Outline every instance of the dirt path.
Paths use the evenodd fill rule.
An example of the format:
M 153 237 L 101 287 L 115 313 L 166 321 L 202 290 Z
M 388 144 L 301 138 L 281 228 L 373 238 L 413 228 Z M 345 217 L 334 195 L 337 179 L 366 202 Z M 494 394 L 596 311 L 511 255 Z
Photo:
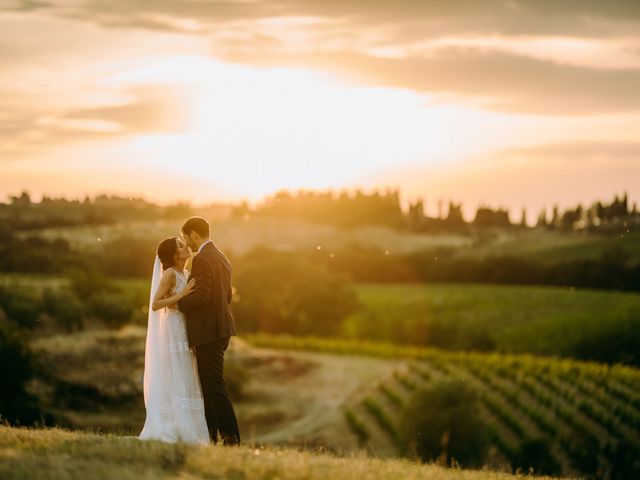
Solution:
M 320 447 L 341 453 L 347 453 L 359 450 L 357 440 L 345 422 L 343 407 L 357 400 L 382 378 L 392 375 L 393 371 L 403 367 L 404 361 L 386 360 L 356 356 L 346 356 L 298 351 L 284 351 L 251 347 L 234 338 L 236 345 L 231 355 L 239 355 L 251 373 L 251 381 L 247 388 L 246 399 L 236 405 L 244 441 L 259 443 L 299 445 L 310 447 Z

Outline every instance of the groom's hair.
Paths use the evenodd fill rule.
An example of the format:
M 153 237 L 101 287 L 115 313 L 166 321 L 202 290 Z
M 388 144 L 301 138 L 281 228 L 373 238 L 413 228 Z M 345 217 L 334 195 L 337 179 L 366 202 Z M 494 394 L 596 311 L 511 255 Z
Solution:
M 189 235 L 192 231 L 195 232 L 203 238 L 209 238 L 209 226 L 208 222 L 201 217 L 195 216 L 188 219 L 183 225 L 181 230 L 185 235 Z

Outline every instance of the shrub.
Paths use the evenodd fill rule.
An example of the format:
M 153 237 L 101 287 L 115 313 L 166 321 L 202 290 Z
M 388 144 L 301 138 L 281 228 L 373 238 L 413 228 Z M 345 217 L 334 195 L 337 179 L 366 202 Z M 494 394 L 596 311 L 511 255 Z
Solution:
M 442 464 L 448 465 L 456 462 L 465 467 L 477 467 L 482 465 L 487 454 L 490 441 L 488 429 L 480 417 L 478 394 L 465 381 L 448 379 L 435 382 L 414 393 L 402 415 L 400 426 L 400 439 L 405 450 L 409 451 L 414 450 L 423 462 L 437 461 Z
M 561 472 L 561 467 L 551 454 L 551 447 L 548 439 L 525 439 L 516 452 L 513 459 L 513 467 L 528 472 L 532 471 L 536 474 L 549 475 L 559 475 Z
M 357 437 L 360 445 L 364 445 L 368 442 L 369 438 L 369 433 L 366 427 L 357 417 L 354 412 L 350 409 L 345 409 L 345 419 L 351 430 Z
M 27 383 L 35 377 L 37 372 L 37 366 L 35 358 L 26 341 L 14 327 L 5 323 L 0 323 L 0 379 L 0 418 L 14 425 L 34 425 L 42 418 L 42 414 L 35 398 L 26 389 Z
M 249 371 L 237 362 L 232 355 L 228 359 L 225 363 L 224 370 L 224 377 L 227 389 L 232 399 L 237 400 L 242 398 L 244 388 L 250 377 Z
M 573 358 L 609 363 L 623 363 L 640 367 L 640 309 L 631 307 L 625 321 L 620 321 L 613 325 L 603 322 L 602 327 L 592 332 L 584 332 L 568 349 L 567 354 Z
M 117 292 L 118 290 L 117 286 L 109 279 L 103 275 L 93 270 L 88 271 L 76 270 L 70 273 L 69 277 L 71 284 L 71 288 L 78 298 L 86 300 L 97 293 L 104 292 Z
M 150 268 L 156 251 L 158 240 L 131 238 L 119 238 L 108 242 L 103 243 L 101 248 L 97 253 L 96 258 L 101 272 L 110 277 L 136 277 L 147 278 L 151 273 Z
M 46 289 L 43 294 L 42 306 L 43 310 L 54 318 L 58 326 L 70 332 L 82 329 L 83 325 L 83 315 L 84 313 L 82 304 L 75 294 L 71 291 L 55 291 L 50 289 Z
M 130 320 L 133 313 L 133 309 L 123 294 L 104 292 L 98 292 L 90 297 L 88 304 L 89 311 L 97 318 L 101 320 L 108 326 L 112 328 L 118 328 L 124 325 Z
M 629 442 L 619 441 L 618 443 L 610 447 L 609 457 L 611 461 L 611 469 L 610 476 L 611 480 L 623 480 L 633 478 L 640 478 L 640 447 Z
M 34 292 L 24 289 L 9 289 L 0 287 L 0 307 L 8 318 L 18 327 L 31 329 L 36 327 L 39 321 L 40 307 L 40 300 Z
M 234 309 L 241 328 L 246 331 L 318 335 L 330 335 L 338 332 L 343 319 L 358 308 L 357 293 L 346 276 L 330 272 L 326 267 L 305 260 L 299 256 L 262 249 L 258 249 L 245 256 L 234 277 L 234 284 L 237 285 L 239 297 Z

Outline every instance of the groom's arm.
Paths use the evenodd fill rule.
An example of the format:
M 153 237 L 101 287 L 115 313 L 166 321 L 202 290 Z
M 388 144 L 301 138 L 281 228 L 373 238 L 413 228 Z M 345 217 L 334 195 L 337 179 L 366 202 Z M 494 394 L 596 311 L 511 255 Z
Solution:
M 192 266 L 192 276 L 195 280 L 195 288 L 192 293 L 182 298 L 178 302 L 179 311 L 187 311 L 200 308 L 205 305 L 211 297 L 213 289 L 213 280 L 212 275 L 206 264 L 202 259 L 195 257 Z

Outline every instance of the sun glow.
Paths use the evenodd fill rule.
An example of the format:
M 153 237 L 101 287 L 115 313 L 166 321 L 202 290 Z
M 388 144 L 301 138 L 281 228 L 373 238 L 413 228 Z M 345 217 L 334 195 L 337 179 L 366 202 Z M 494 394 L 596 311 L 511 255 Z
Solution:
M 153 158 L 154 163 L 162 162 L 169 168 L 189 168 L 195 175 L 242 185 L 256 196 L 281 188 L 318 188 L 353 182 L 363 167 L 373 168 L 386 164 L 390 156 L 406 161 L 415 161 L 425 156 L 424 141 L 430 137 L 428 150 L 433 153 L 446 147 L 439 139 L 437 124 L 426 121 L 410 121 L 402 131 L 393 130 L 393 125 L 424 114 L 421 105 L 425 99 L 413 93 L 377 88 L 354 88 L 326 75 L 301 70 L 285 69 L 260 69 L 226 65 L 210 60 L 189 57 L 172 59 L 116 75 L 109 83 L 120 85 L 178 83 L 190 85 L 191 120 L 186 132 L 138 136 L 131 141 L 138 152 Z
M 130 140 L 130 146 L 140 159 L 176 173 L 186 174 L 240 191 L 251 198 L 258 198 L 277 189 L 347 187 L 360 183 L 363 171 L 382 170 L 390 165 L 435 164 L 449 161 L 491 144 L 495 137 L 479 129 L 467 132 L 463 142 L 460 135 L 461 113 L 469 123 L 490 125 L 489 117 L 496 115 L 457 106 L 430 104 L 433 99 L 408 90 L 353 86 L 327 74 L 291 68 L 259 68 L 231 65 L 199 57 L 175 57 L 119 73 L 106 81 L 110 86 L 182 85 L 189 87 L 182 101 L 188 104 L 189 120 L 183 132 L 139 135 Z

